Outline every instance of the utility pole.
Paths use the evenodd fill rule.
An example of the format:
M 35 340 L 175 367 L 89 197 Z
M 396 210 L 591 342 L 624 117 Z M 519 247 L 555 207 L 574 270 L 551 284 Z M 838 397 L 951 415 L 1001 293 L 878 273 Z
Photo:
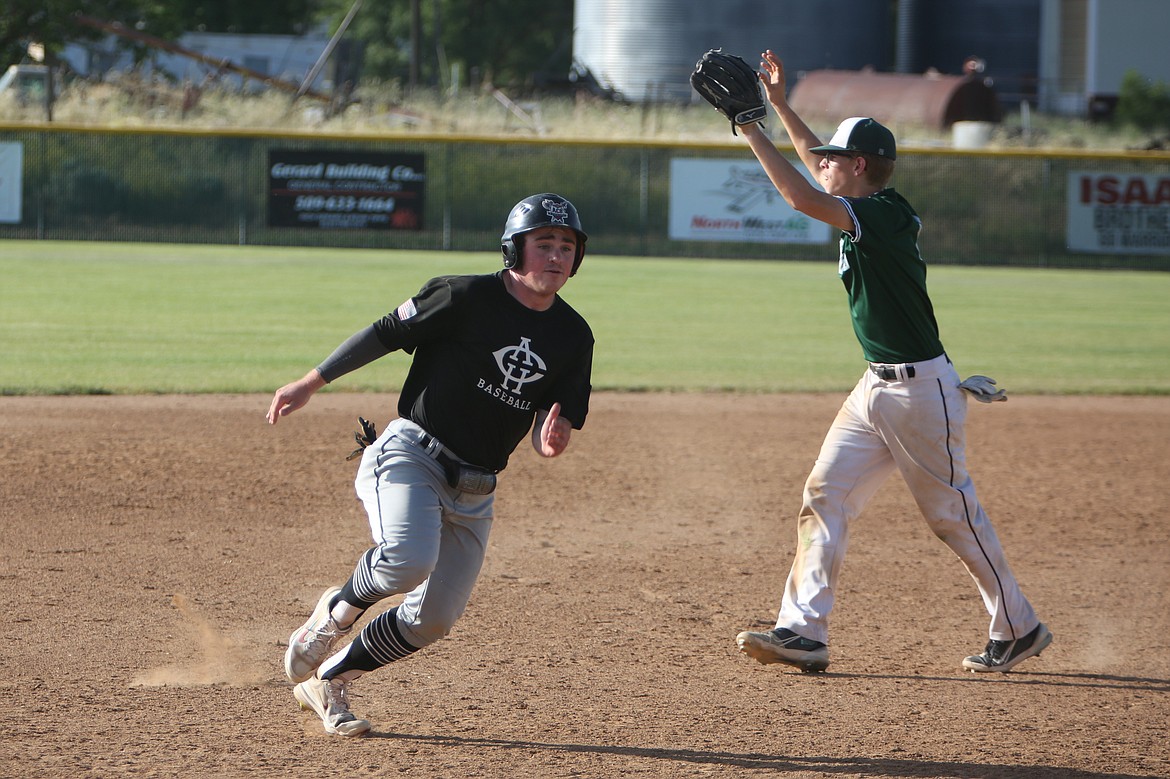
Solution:
M 409 75 L 409 85 L 412 92 L 418 86 L 420 63 L 420 53 L 422 41 L 421 28 L 421 0 L 411 0 L 411 45 Z

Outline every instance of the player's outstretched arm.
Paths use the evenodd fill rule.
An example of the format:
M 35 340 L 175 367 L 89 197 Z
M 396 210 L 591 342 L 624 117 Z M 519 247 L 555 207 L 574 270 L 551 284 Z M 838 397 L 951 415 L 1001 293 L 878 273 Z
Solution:
M 572 425 L 568 419 L 560 416 L 561 405 L 557 401 L 550 410 L 539 410 L 532 430 L 532 441 L 533 447 L 538 454 L 545 457 L 555 457 L 562 453 L 568 446 L 572 429 Z
M 742 134 L 776 189 L 793 209 L 832 226 L 849 231 L 853 229 L 852 218 L 846 208 L 838 199 L 812 184 L 781 153 L 765 133 L 758 122 L 742 126 Z M 808 150 L 820 144 L 820 140 L 792 109 L 787 102 L 784 70 L 782 62 L 770 49 L 762 54 L 761 70 L 757 76 L 801 159 L 816 180 L 823 159 Z
M 813 218 L 843 230 L 853 231 L 853 223 L 848 211 L 838 199 L 811 184 L 780 152 L 757 124 L 742 127 L 742 133 L 769 178 L 790 207 Z
M 821 141 L 795 112 L 787 101 L 785 73 L 783 63 L 770 48 L 761 54 L 761 58 L 759 77 L 765 92 L 801 160 L 815 177 L 820 164 L 820 157 L 808 151 L 812 147 L 821 145 Z
M 304 377 L 277 390 L 273 398 L 266 416 L 267 421 L 272 425 L 276 424 L 280 417 L 285 416 L 300 408 L 306 404 L 315 392 L 325 386 L 326 382 L 315 367 L 307 373 Z

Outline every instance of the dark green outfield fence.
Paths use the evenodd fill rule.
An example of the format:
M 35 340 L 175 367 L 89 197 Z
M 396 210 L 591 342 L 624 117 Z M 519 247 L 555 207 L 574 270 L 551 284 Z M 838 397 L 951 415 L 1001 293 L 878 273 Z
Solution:
M 23 147 L 23 207 L 19 224 L 0 224 L 0 238 L 322 246 L 407 249 L 495 250 L 509 206 L 529 194 L 553 189 L 578 205 L 595 254 L 778 259 L 827 259 L 836 251 L 832 245 L 717 243 L 671 240 L 668 235 L 670 161 L 677 158 L 753 160 L 745 144 L 619 143 L 439 136 L 385 136 L 89 129 L 81 127 L 0 125 L 0 142 L 20 142 Z M 918 209 L 926 224 L 921 247 L 931 263 L 1170 270 L 1170 247 L 1155 255 L 1077 253 L 1066 248 L 1066 183 L 1069 170 L 1093 170 L 1170 177 L 1170 153 L 983 152 L 907 149 L 901 153 L 894 183 Z M 426 162 L 423 230 L 330 230 L 268 227 L 268 154 L 270 150 L 363 151 L 423 154 Z

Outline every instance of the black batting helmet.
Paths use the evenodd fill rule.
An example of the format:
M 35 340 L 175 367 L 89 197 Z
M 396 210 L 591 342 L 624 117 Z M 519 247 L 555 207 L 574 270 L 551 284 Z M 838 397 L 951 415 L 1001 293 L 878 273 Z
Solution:
M 513 268 L 519 260 L 519 253 L 515 238 L 523 234 L 542 227 L 568 227 L 576 233 L 577 239 L 576 254 L 570 276 L 575 275 L 583 259 L 587 237 L 581 226 L 580 220 L 576 209 L 571 202 L 561 196 L 551 193 L 544 193 L 527 197 L 515 205 L 508 216 L 501 240 L 504 268 Z

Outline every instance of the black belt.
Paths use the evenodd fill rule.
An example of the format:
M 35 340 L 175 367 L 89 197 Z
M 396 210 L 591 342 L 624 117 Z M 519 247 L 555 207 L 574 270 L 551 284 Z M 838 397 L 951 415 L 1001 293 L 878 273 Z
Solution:
M 447 482 L 453 488 L 474 494 L 485 495 L 494 492 L 496 485 L 496 471 L 482 468 L 460 461 L 446 454 L 441 443 L 429 433 L 424 432 L 419 439 L 419 445 L 443 467 Z
M 446 453 L 441 443 L 431 452 L 431 447 L 437 443 L 437 439 L 430 434 L 424 432 L 419 439 L 419 445 L 423 448 L 448 471 L 452 468 L 458 468 L 460 462 Z
M 871 365 L 870 370 L 881 379 L 885 381 L 895 381 L 899 380 L 897 369 L 891 366 L 877 366 Z M 915 377 L 916 371 L 913 366 L 907 365 L 904 370 L 906 379 L 911 379 Z

